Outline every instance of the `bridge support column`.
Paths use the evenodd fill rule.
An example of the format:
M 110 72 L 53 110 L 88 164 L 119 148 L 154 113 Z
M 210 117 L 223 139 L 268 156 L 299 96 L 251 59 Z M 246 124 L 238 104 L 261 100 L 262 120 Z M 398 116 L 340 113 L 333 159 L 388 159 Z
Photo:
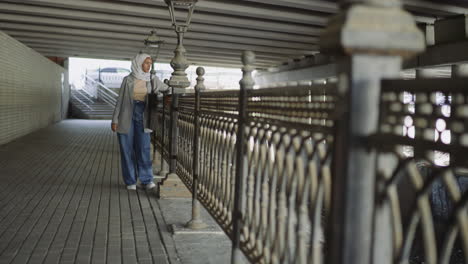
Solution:
M 327 263 L 370 264 L 372 258 L 378 259 L 377 264 L 387 259 L 392 259 L 386 246 L 380 236 L 379 231 L 383 222 L 374 210 L 375 172 L 375 154 L 368 150 L 365 138 L 377 131 L 380 87 L 382 78 L 398 78 L 401 68 L 402 58 L 410 56 L 424 50 L 424 36 L 417 28 L 411 15 L 404 11 L 399 0 L 341 0 L 341 12 L 330 20 L 328 25 L 320 40 L 321 51 L 336 56 L 338 65 L 338 88 L 344 99 L 344 116 L 336 126 L 334 151 L 332 205 L 330 222 L 327 227 L 328 250 Z

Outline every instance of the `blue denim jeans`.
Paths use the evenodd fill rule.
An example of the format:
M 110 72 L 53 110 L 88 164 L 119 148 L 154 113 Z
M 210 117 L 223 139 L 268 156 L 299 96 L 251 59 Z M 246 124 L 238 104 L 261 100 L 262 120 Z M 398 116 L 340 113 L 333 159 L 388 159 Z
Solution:
M 133 106 L 133 116 L 130 128 L 127 134 L 117 133 L 120 147 L 122 172 L 123 178 L 126 185 L 131 185 L 136 184 L 136 176 L 137 174 L 142 184 L 147 184 L 153 181 L 152 168 L 152 162 L 150 158 L 150 134 L 144 132 L 143 115 L 145 107 L 145 102 L 138 101 L 134 101 Z

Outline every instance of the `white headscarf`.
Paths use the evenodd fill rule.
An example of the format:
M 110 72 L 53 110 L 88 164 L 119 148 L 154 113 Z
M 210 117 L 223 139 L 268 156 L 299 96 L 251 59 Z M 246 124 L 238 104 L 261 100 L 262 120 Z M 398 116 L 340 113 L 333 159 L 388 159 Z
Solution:
M 132 63 L 131 67 L 132 73 L 131 73 L 135 78 L 146 81 L 150 81 L 150 74 L 149 72 L 147 73 L 142 70 L 142 65 L 146 58 L 151 57 L 151 56 L 145 53 L 138 53 L 132 61 Z

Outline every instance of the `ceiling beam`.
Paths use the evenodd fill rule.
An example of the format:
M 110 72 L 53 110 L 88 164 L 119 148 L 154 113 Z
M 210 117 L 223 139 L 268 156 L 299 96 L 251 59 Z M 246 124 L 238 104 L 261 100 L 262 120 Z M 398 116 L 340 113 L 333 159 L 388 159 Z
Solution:
M 107 54 L 92 52 L 78 52 L 80 53 L 76 53 L 74 57 L 81 58 L 99 59 L 120 60 L 128 60 L 128 58 L 124 58 L 117 56 L 113 54 Z M 200 64 L 193 64 L 196 66 L 210 66 L 214 67 L 237 68 L 241 68 L 242 66 L 241 62 L 229 64 L 212 62 L 213 61 L 204 61 Z M 66 54 L 63 54 L 55 52 L 50 53 L 46 50 L 42 50 L 44 51 L 38 51 L 38 53 L 44 56 L 51 57 L 70 57 Z
M 133 58 L 135 54 L 122 52 L 123 53 L 106 53 L 106 51 L 93 49 L 94 50 L 79 50 L 59 49 L 39 47 L 33 49 L 45 56 L 72 57 L 84 57 L 104 59 L 108 59 L 129 60 Z M 209 58 L 202 58 L 196 63 L 192 63 L 191 65 L 211 66 L 214 65 L 232 68 L 237 68 L 242 66 L 240 59 L 232 60 Z M 266 69 L 266 65 L 256 63 L 254 67 Z M 73 52 L 73 56 L 69 55 Z
M 211 48 L 216 49 L 220 51 L 225 50 L 234 51 L 251 50 L 257 52 L 264 53 L 268 51 L 270 55 L 279 55 L 279 57 L 289 57 L 293 58 L 302 56 L 304 53 L 298 53 L 294 50 L 285 49 L 281 48 L 270 48 L 238 44 L 226 43 L 215 43 L 211 41 L 195 40 L 190 41 L 184 41 L 184 45 L 187 50 L 190 50 L 192 47 L 197 48 Z M 116 33 L 108 32 L 104 31 L 100 32 L 96 32 L 87 30 L 67 29 L 61 27 L 55 28 L 47 27 L 43 26 L 27 25 L 18 24 L 12 23 L 6 23 L 0 22 L 0 29 L 11 29 L 15 30 L 19 29 L 30 30 L 35 30 L 39 28 L 43 29 L 47 29 L 41 32 L 52 32 L 65 34 L 82 33 L 86 33 L 85 36 L 100 34 L 109 36 L 116 35 Z M 132 39 L 144 39 L 145 35 L 137 36 Z M 172 49 L 176 46 L 174 45 L 165 45 L 165 48 Z M 290 54 L 294 52 L 295 54 Z M 116 44 L 118 43 L 116 40 Z
M 137 5 L 131 5 L 123 3 L 115 2 L 96 1 L 84 0 L 65 1 L 61 0 L 22 0 L 22 3 L 65 8 L 75 10 L 84 10 L 96 12 L 101 12 L 115 14 L 121 14 L 124 9 L 126 14 L 149 18 L 154 18 L 167 19 L 169 25 L 170 23 L 169 13 L 167 8 L 152 7 Z M 287 22 L 281 22 L 262 19 L 255 19 L 243 17 L 238 17 L 226 15 L 218 15 L 208 14 L 200 12 L 196 12 L 191 20 L 193 24 L 199 23 L 241 28 L 258 29 L 271 31 L 309 35 L 315 36 L 318 29 L 322 28 L 320 25 L 316 26 L 299 24 Z M 3 1 L 18 2 L 14 0 L 5 0 Z
M 424 14 L 429 15 L 435 18 L 438 17 L 444 17 L 453 15 L 458 14 L 464 14 L 468 13 L 468 8 L 451 4 L 446 3 L 442 1 L 440 1 L 437 3 L 427 1 L 417 0 L 403 0 L 404 7 L 408 10 L 413 12 L 417 12 L 420 14 Z
M 196 13 L 200 12 L 204 13 L 217 14 L 250 18 L 259 18 L 277 21 L 284 21 L 290 23 L 308 24 L 313 25 L 325 26 L 328 19 L 324 14 L 321 14 L 314 10 L 297 9 L 293 10 L 283 7 L 280 8 L 275 6 L 248 2 L 243 1 L 239 2 L 238 1 L 234 2 L 213 0 L 204 0 L 197 2 L 195 10 Z M 161 0 L 115 0 L 119 2 L 129 2 L 143 4 L 149 7 L 158 7 L 168 11 L 167 5 Z
M 333 14 L 334 13 L 338 13 L 339 9 L 337 4 L 332 2 L 321 0 L 313 0 L 315 1 L 307 0 L 238 0 L 245 2 L 250 2 L 266 4 L 292 8 L 309 10 Z
M 108 45 L 98 45 L 94 44 L 65 41 L 41 40 L 30 40 L 18 38 L 19 41 L 28 46 L 33 48 L 37 48 L 41 47 L 44 48 L 48 47 L 56 49 L 69 49 L 76 50 L 74 49 L 87 50 L 95 50 L 120 53 L 121 52 L 135 54 L 140 51 L 134 47 L 117 45 L 112 46 Z M 203 58 L 212 59 L 210 58 L 217 59 L 236 60 L 240 60 L 241 56 L 233 55 L 219 55 L 211 53 L 192 53 L 186 54 L 187 57 L 197 59 Z M 167 59 L 166 62 L 170 61 L 174 55 L 172 51 L 164 50 L 159 53 L 158 60 Z M 272 61 L 261 58 L 257 58 L 256 61 L 260 64 L 268 65 L 272 63 Z
M 116 14 L 100 13 L 88 11 L 75 10 L 71 11 L 66 9 L 33 5 L 28 5 L 5 2 L 0 2 L 0 10 L 5 13 L 9 12 L 12 13 L 48 17 L 98 22 L 126 25 L 141 26 L 150 28 L 165 29 L 172 31 L 174 30 L 167 20 L 155 18 L 149 19 L 145 17 L 131 16 L 124 14 Z M 286 41 L 306 43 L 316 42 L 318 37 L 312 36 L 307 36 L 289 33 L 285 33 L 250 29 L 229 27 L 216 25 L 200 24 L 191 24 L 189 32 L 194 33 L 207 33 L 246 37 L 281 40 Z
M 99 22 L 92 22 L 77 20 L 33 16 L 4 13 L 0 11 L 0 21 L 34 24 L 38 24 L 56 26 L 67 28 L 83 28 L 81 29 L 108 31 L 120 33 L 138 33 L 144 35 L 149 33 L 152 27 L 146 27 L 114 24 Z M 216 46 L 218 42 L 236 43 L 250 45 L 280 48 L 287 48 L 305 51 L 315 44 L 309 44 L 289 42 L 278 40 L 273 41 L 269 40 L 229 36 L 225 35 L 202 33 L 195 33 L 187 32 L 184 38 L 184 42 L 189 42 L 192 40 L 215 41 L 211 44 Z M 177 41 L 175 32 L 172 30 L 164 30 L 162 29 L 157 32 L 168 43 L 176 45 Z
M 49 33 L 45 33 L 26 31 L 10 30 L 9 29 L 2 31 L 17 39 L 29 40 L 34 41 L 38 40 L 59 41 L 73 41 L 85 43 L 94 43 L 100 45 L 109 45 L 113 46 L 118 45 L 133 47 L 135 51 L 142 49 L 142 45 L 137 42 L 128 40 L 119 40 L 117 41 L 113 39 L 102 38 L 98 36 L 94 37 L 90 37 L 70 35 Z M 207 53 L 207 54 L 230 55 L 241 56 L 242 50 L 233 51 L 233 50 L 226 51 L 213 48 L 199 47 L 191 47 L 186 51 L 189 53 L 198 53 L 202 54 Z M 281 56 L 262 53 L 256 53 L 256 57 L 259 58 L 268 59 L 272 61 L 283 61 L 288 59 L 288 57 Z M 172 52 L 174 51 L 164 46 L 160 50 L 167 50 Z

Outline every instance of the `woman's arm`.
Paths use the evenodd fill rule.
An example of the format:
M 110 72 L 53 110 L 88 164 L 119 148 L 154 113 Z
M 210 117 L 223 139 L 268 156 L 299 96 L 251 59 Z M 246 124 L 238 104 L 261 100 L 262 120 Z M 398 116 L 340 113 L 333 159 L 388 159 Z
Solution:
M 120 112 L 123 99 L 124 92 L 127 81 L 127 77 L 125 77 L 122 82 L 121 86 L 119 90 L 119 94 L 114 110 L 113 114 L 112 119 L 111 129 L 115 132 L 117 129 L 118 124 L 118 120 Z
M 153 92 L 158 92 L 167 91 L 169 88 L 169 86 L 168 86 L 164 83 L 155 75 L 153 77 Z

